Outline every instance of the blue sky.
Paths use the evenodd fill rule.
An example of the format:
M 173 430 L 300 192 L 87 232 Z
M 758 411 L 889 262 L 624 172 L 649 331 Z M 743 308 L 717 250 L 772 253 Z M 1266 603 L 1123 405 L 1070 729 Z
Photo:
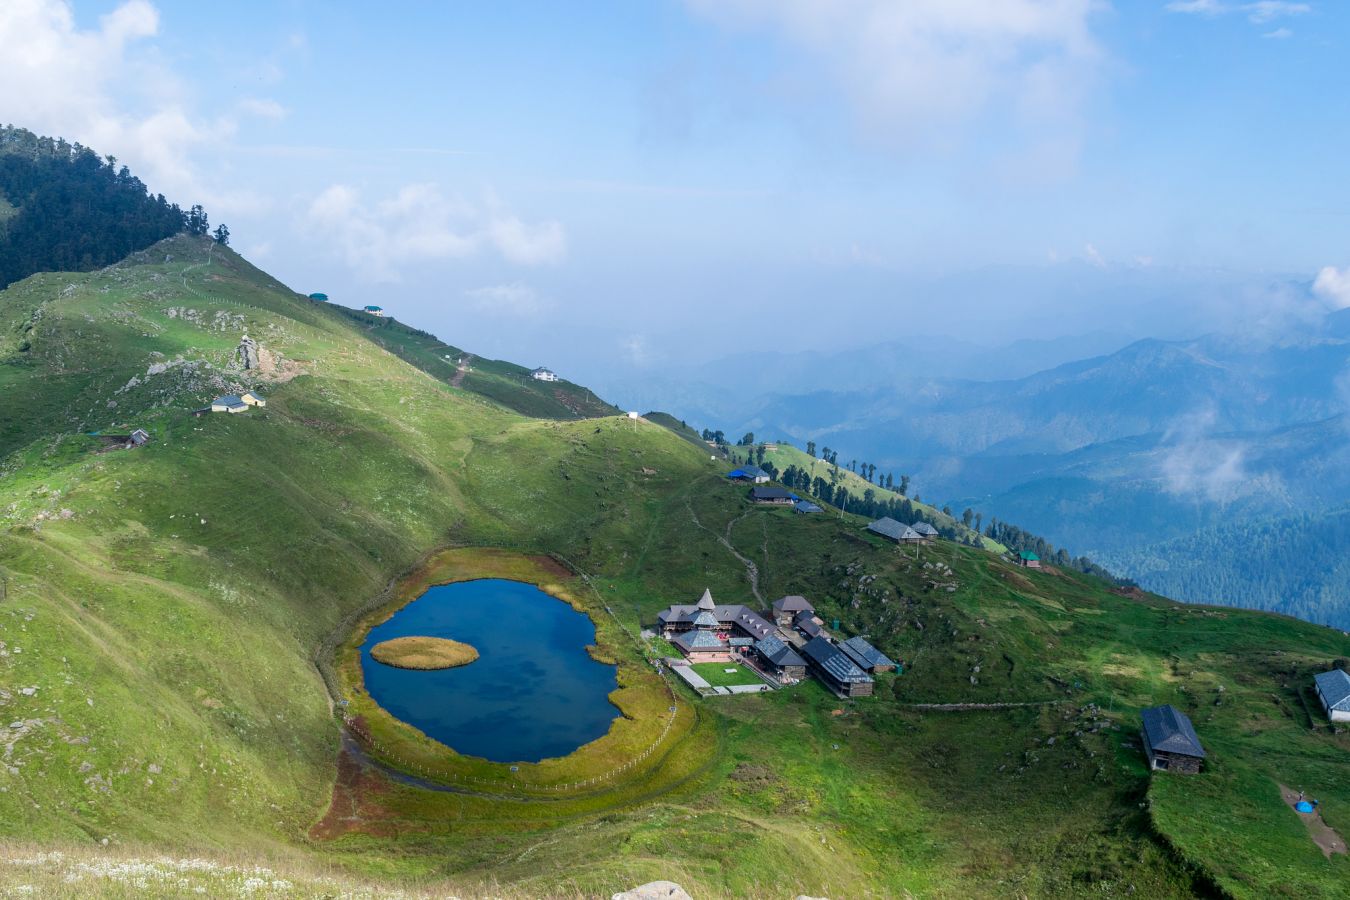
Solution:
M 1176 336 L 1286 312 L 1290 304 L 1350 305 L 1350 184 L 1343 161 L 1350 134 L 1350 8 L 1340 2 L 1227 2 L 1223 0 L 703 0 L 342 4 L 287 0 L 223 4 L 7 0 L 0 12 L 0 70 L 0 119 L 82 141 L 126 161 L 154 188 L 185 204 L 199 201 L 233 230 L 235 247 L 301 291 L 322 290 L 349 306 L 374 302 L 460 346 L 612 385 L 626 373 L 744 349 L 843 347 L 901 336 L 951 333 L 988 342 L 1098 330 Z M 1321 273 L 1318 292 L 1291 298 L 1286 281 L 1310 283 Z

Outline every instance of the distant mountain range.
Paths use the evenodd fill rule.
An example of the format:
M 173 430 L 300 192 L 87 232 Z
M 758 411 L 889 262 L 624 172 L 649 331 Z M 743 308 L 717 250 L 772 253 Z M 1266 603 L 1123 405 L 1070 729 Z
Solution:
M 1337 525 L 1350 503 L 1350 420 L 1350 310 L 1287 321 L 1269 331 L 1237 336 L 1216 334 L 1185 341 L 1140 340 L 1115 348 L 1109 335 L 1094 334 L 1076 344 L 1100 355 L 1065 361 L 1075 341 L 1026 342 L 983 353 L 959 342 L 932 343 L 924 350 L 893 343 L 831 356 L 751 354 L 709 367 L 724 376 L 703 390 L 698 379 L 662 404 L 692 423 L 713 422 L 728 433 L 815 442 L 888 471 L 913 475 L 914 490 L 925 498 L 1013 521 L 1172 596 L 1294 612 L 1307 619 L 1350 627 L 1350 578 L 1333 565 L 1316 571 L 1259 571 L 1249 561 L 1267 558 L 1271 544 L 1296 537 L 1305 558 L 1323 560 L 1350 548 L 1350 537 Z M 997 379 L 985 377 L 994 369 L 1024 373 L 1039 358 L 1053 367 Z M 777 378 L 795 389 L 764 390 Z M 1200 565 L 1204 578 L 1185 575 Z

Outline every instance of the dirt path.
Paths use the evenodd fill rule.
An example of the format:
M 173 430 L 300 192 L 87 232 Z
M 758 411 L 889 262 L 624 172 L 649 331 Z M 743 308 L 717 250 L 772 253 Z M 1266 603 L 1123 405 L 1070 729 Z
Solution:
M 745 566 L 748 580 L 752 594 L 762 606 L 764 600 L 759 589 L 759 574 L 757 565 L 748 558 L 739 553 L 731 543 L 729 537 L 733 526 L 748 513 L 730 521 L 726 529 L 726 536 L 720 535 L 701 523 L 693 509 L 692 505 L 686 498 L 686 506 L 695 525 L 699 528 L 710 533 L 739 561 Z
M 1284 801 L 1307 826 L 1310 836 L 1328 859 L 1334 854 L 1347 854 L 1346 842 L 1329 826 L 1324 821 L 1317 810 L 1310 814 L 1299 813 L 1293 808 L 1299 800 L 1299 793 L 1280 783 L 1279 788 Z
M 450 385 L 457 388 L 461 386 L 470 365 L 475 357 L 471 354 L 465 354 L 457 365 L 456 372 L 450 381 Z

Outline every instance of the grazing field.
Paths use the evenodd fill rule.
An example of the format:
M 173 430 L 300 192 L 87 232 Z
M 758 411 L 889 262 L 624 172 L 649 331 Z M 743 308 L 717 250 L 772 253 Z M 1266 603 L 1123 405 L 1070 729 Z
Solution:
M 1017 570 L 987 550 L 947 543 L 898 549 L 847 515 L 796 516 L 752 507 L 695 442 L 618 417 L 546 420 L 412 364 L 343 312 L 304 300 L 226 249 L 179 237 L 99 273 L 37 275 L 0 292 L 0 392 L 22 415 L 0 416 L 0 841 L 57 848 L 90 865 L 164 856 L 238 867 L 256 864 L 305 886 L 331 878 L 360 892 L 509 896 L 596 896 L 666 877 L 698 896 L 1184 896 L 1212 888 L 1238 897 L 1339 897 L 1350 878 L 1347 856 L 1325 857 L 1281 797 L 1279 784 L 1309 791 L 1330 828 L 1350 835 L 1350 735 L 1330 728 L 1307 698 L 1311 674 L 1350 654 L 1347 635 L 1272 615 L 1178 604 L 1070 572 Z M 364 629 L 430 584 L 488 576 L 534 582 L 587 614 L 597 626 L 593 655 L 618 666 L 620 718 L 607 735 L 564 758 L 516 768 L 457 756 L 369 703 L 350 667 Z M 764 606 L 783 594 L 805 594 L 842 636 L 861 634 L 906 668 L 868 699 L 840 702 L 816 683 L 710 703 L 658 674 L 639 635 L 669 603 L 694 601 L 706 587 L 722 602 Z M 1197 777 L 1150 776 L 1139 753 L 1138 710 L 1169 701 L 1189 713 L 1210 755 Z M 188 414 L 215 394 L 258 387 L 269 405 L 238 416 Z M 101 452 L 96 432 L 146 427 L 153 440 L 138 450 Z M 11 864 L 39 894 L 58 895 L 65 870 Z M 244 330 L 268 351 L 264 370 L 241 370 L 234 351 Z

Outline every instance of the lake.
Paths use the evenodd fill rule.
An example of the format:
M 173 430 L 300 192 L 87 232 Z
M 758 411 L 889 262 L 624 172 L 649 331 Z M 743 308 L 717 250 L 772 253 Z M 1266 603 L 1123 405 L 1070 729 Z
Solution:
M 365 686 L 372 698 L 389 713 L 462 754 L 500 762 L 533 762 L 565 755 L 605 734 L 619 713 L 607 697 L 617 686 L 616 667 L 592 660 L 584 648 L 595 642 L 595 628 L 587 616 L 530 584 L 498 579 L 484 579 L 432 587 L 370 632 L 360 650 Z M 404 670 L 383 665 L 370 658 L 370 648 L 390 638 L 418 635 L 448 638 L 473 645 L 481 657 L 465 667 L 435 671 Z

